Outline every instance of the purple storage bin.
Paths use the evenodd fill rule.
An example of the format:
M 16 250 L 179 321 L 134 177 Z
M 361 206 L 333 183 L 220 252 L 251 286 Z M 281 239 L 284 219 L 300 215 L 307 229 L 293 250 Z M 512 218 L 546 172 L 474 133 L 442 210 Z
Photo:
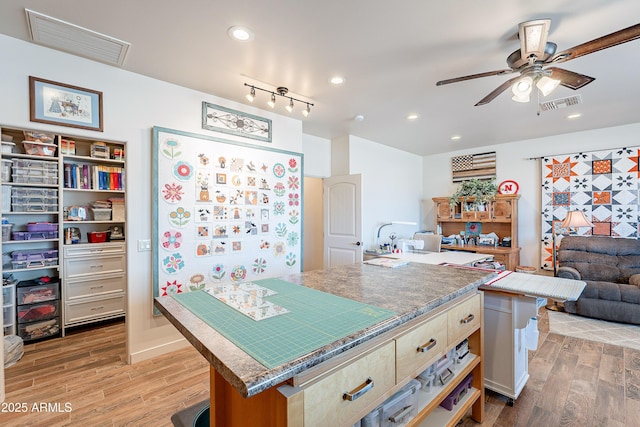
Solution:
M 41 231 L 39 232 L 13 232 L 13 240 L 35 240 L 54 239 L 58 239 L 58 231 Z
M 33 251 L 13 251 L 11 255 L 13 261 L 37 261 L 46 259 L 51 258 L 58 258 L 58 250 L 35 250 Z
M 451 411 L 455 405 L 457 405 L 460 401 L 467 393 L 471 387 L 471 384 L 473 376 L 472 374 L 469 374 L 461 383 L 457 385 L 455 389 L 438 405 L 450 411 Z
M 44 232 L 57 231 L 58 229 L 58 224 L 54 223 L 44 222 L 32 222 L 27 224 L 27 231 L 32 232 Z

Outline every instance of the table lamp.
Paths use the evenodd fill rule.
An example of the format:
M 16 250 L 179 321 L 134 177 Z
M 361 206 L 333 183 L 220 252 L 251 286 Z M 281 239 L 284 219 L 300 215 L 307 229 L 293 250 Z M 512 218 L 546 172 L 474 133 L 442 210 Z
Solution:
M 569 211 L 564 220 L 560 225 L 560 227 L 569 230 L 569 235 L 574 235 L 577 233 L 577 229 L 583 227 L 595 227 L 586 217 L 582 211 Z M 553 247 L 552 250 L 553 260 L 552 258 L 553 263 L 554 277 L 557 272 L 557 264 L 556 266 L 557 259 L 556 234 L 555 229 L 552 232 Z
M 577 234 L 577 229 L 583 227 L 594 227 L 593 223 L 588 220 L 583 212 L 578 210 L 568 212 L 564 220 L 560 225 L 561 228 L 569 230 L 569 235 L 573 235 Z M 552 257 L 554 276 L 557 274 L 557 255 L 556 234 L 555 229 L 552 232 Z M 558 311 L 557 303 L 547 305 L 547 309 Z

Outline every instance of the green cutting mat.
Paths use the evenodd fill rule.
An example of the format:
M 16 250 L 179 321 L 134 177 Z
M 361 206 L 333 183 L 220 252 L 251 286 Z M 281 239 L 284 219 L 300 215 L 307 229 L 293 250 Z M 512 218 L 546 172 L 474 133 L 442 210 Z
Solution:
M 281 365 L 358 331 L 392 317 L 395 313 L 388 310 L 361 303 L 277 279 L 264 279 L 252 282 L 279 293 L 264 299 L 289 309 L 288 313 L 258 321 L 253 320 L 223 303 L 204 291 L 175 294 L 174 298 L 198 317 L 266 367 L 271 368 Z

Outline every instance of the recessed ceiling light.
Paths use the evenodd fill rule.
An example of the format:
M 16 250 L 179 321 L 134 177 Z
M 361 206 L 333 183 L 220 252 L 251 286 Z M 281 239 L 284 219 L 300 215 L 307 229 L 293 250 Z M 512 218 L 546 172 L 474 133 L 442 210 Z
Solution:
M 407 115 L 406 119 L 410 121 L 413 121 L 418 119 L 419 117 L 419 115 L 415 113 L 413 113 L 408 115 Z
M 457 141 L 461 139 L 461 136 L 457 135 L 454 135 L 453 137 L 452 135 L 450 139 L 453 141 Z
M 341 76 L 334 76 L 330 78 L 329 82 L 335 85 L 339 85 L 344 83 L 345 82 L 345 78 Z
M 251 41 L 254 37 L 254 33 L 249 28 L 240 26 L 233 26 L 229 28 L 227 32 L 230 38 L 237 41 Z
M 567 115 L 567 119 L 575 119 L 581 117 L 581 114 L 579 113 L 574 113 L 576 114 L 572 114 L 568 116 Z

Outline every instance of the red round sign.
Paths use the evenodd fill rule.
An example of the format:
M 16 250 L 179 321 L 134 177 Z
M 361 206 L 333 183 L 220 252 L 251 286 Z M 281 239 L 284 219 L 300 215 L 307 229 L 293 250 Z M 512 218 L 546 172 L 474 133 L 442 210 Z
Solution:
M 517 182 L 513 180 L 506 180 L 502 182 L 501 182 L 498 187 L 498 193 L 501 194 L 517 194 L 518 190 L 519 190 L 519 186 Z

